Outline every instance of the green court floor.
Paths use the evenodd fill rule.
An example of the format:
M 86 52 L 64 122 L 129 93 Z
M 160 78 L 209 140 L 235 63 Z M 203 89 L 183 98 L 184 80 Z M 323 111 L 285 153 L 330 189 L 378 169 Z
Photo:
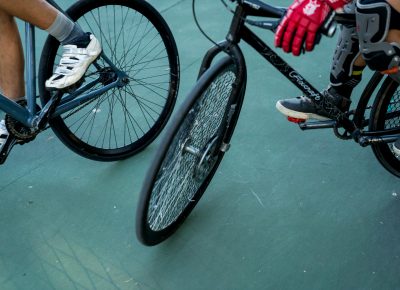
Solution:
M 299 91 L 247 47 L 243 45 L 248 67 L 248 88 L 242 114 L 229 151 L 205 195 L 185 224 L 174 236 L 159 246 L 149 248 L 140 244 L 135 237 L 135 211 L 141 184 L 159 143 L 159 139 L 140 154 L 122 162 L 104 163 L 87 160 L 71 152 L 49 130 L 27 145 L 15 147 L 5 165 L 0 168 L 0 290 L 29 289 L 138 289 L 167 290 L 328 289 L 400 289 L 400 180 L 383 169 L 376 160 L 370 148 L 362 148 L 353 142 L 339 140 L 328 130 L 302 132 L 293 124 L 288 122 L 275 110 L 275 103 L 279 98 L 298 95 Z M 190 0 L 151 0 L 152 4 L 163 14 L 175 36 L 181 59 L 181 83 L 178 104 L 182 101 L 194 83 L 203 53 L 212 45 L 197 31 L 192 17 Z M 300 58 L 286 56 L 289 62 L 321 89 L 327 84 L 332 53 L 336 39 L 324 39 L 315 51 Z M 224 38 L 230 15 L 217 0 L 197 0 L 198 16 L 205 30 L 216 40 Z M 258 30 L 263 39 L 272 44 L 272 33 Z M 64 0 L 59 3 L 66 8 L 74 0 Z M 274 1 L 276 5 L 288 5 L 291 1 Z M 39 48 L 45 34 L 38 32 Z M 362 84 L 366 83 L 368 72 Z

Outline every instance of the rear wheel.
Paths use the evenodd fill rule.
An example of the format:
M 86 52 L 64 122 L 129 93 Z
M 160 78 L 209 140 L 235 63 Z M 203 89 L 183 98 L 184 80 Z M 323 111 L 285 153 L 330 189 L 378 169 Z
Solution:
M 399 84 L 389 77 L 383 82 L 383 83 L 379 91 L 371 112 L 371 118 L 369 127 L 370 131 L 377 131 L 400 128 L 400 91 Z M 400 177 L 400 156 L 394 153 L 393 148 L 393 143 L 378 143 L 372 145 L 373 152 L 383 167 L 396 176 Z
M 244 89 L 243 83 L 238 76 L 238 70 L 229 57 L 225 57 L 209 69 L 202 75 L 175 117 L 169 128 L 147 175 L 142 190 L 137 213 L 137 234 L 140 241 L 147 245 L 155 245 L 167 238 L 176 230 L 194 208 L 208 186 L 227 148 L 239 115 Z
M 116 67 L 128 75 L 127 83 L 123 86 L 110 89 L 102 94 L 83 103 L 69 111 L 50 120 L 50 124 L 55 133 L 70 149 L 87 158 L 104 161 L 112 161 L 126 158 L 140 151 L 153 141 L 162 130 L 170 116 L 177 96 L 179 77 L 179 63 L 176 45 L 170 29 L 159 13 L 148 2 L 133 0 L 82 0 L 76 2 L 66 13 L 81 26 L 83 30 L 92 32 L 100 41 L 105 54 Z M 61 47 L 54 38 L 48 37 L 41 58 L 39 73 L 39 81 L 42 103 L 46 104 L 52 95 L 44 87 L 45 80 L 51 76 L 61 57 Z M 91 65 L 85 76 L 83 86 L 100 77 L 101 81 L 88 92 L 101 88 L 112 80 L 115 74 L 108 64 L 100 57 L 95 64 Z

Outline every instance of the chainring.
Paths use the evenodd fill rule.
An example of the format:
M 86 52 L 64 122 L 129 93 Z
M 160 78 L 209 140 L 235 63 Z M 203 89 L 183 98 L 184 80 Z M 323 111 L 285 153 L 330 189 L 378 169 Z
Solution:
M 18 144 L 23 144 L 32 141 L 37 135 L 37 134 L 41 131 L 36 129 L 27 127 L 20 122 L 16 120 L 12 117 L 6 113 L 5 118 L 5 124 L 8 131 L 13 137 L 17 139 Z M 23 100 L 16 102 L 20 105 L 25 107 L 28 105 L 27 104 L 26 100 Z M 41 110 L 40 106 L 36 105 L 36 110 L 39 111 Z
M 17 139 L 20 144 L 26 143 L 32 141 L 36 136 L 39 132 L 39 130 L 36 130 L 32 128 L 27 127 L 20 122 L 11 117 L 10 115 L 6 114 L 5 119 L 5 124 L 8 131 L 11 135 Z

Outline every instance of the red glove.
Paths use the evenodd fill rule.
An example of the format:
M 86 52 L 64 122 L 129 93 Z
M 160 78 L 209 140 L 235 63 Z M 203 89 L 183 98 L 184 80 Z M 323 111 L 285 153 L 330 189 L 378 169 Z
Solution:
M 325 20 L 331 10 L 330 6 L 325 2 L 321 0 L 295 0 L 293 4 L 288 9 L 287 13 L 278 27 L 275 36 L 275 46 L 282 47 L 285 52 L 291 52 L 296 56 L 300 54 L 301 50 L 305 42 L 305 47 L 306 51 L 310 51 L 314 48 L 315 40 L 318 30 Z M 329 2 L 335 3 L 340 1 L 330 0 Z

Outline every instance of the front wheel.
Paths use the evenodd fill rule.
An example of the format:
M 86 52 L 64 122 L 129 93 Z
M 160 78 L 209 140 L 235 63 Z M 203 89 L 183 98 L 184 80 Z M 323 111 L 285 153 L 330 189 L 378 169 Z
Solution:
M 383 83 L 378 93 L 372 108 L 369 129 L 371 131 L 377 131 L 400 128 L 400 91 L 399 84 L 391 78 L 389 76 Z M 378 143 L 372 145 L 373 152 L 383 167 L 396 176 L 400 178 L 400 156 L 396 155 L 393 150 L 393 143 Z
M 239 76 L 237 67 L 233 63 L 231 58 L 225 57 L 209 69 L 202 75 L 175 117 L 169 128 L 147 175 L 142 189 L 137 212 L 137 234 L 140 241 L 146 245 L 156 245 L 172 235 L 193 209 L 208 186 L 227 148 L 238 118 L 244 91 L 243 81 Z
M 156 138 L 167 122 L 173 109 L 177 95 L 179 79 L 179 62 L 177 49 L 172 33 L 161 15 L 146 1 L 136 0 L 82 0 L 77 2 L 66 11 L 69 17 L 80 25 L 84 31 L 92 32 L 101 43 L 104 53 L 117 69 L 125 74 L 124 85 L 112 88 L 81 103 L 69 111 L 51 119 L 49 122 L 53 130 L 62 142 L 75 152 L 87 158 L 103 161 L 112 161 L 126 158 L 142 150 Z M 46 42 L 41 57 L 39 73 L 39 85 L 42 104 L 46 104 L 52 95 L 44 87 L 45 80 L 51 76 L 60 59 L 61 47 L 53 37 L 49 37 Z M 96 80 L 101 80 L 85 92 L 89 93 L 101 89 L 117 76 L 114 69 L 101 57 L 87 70 L 81 89 Z

